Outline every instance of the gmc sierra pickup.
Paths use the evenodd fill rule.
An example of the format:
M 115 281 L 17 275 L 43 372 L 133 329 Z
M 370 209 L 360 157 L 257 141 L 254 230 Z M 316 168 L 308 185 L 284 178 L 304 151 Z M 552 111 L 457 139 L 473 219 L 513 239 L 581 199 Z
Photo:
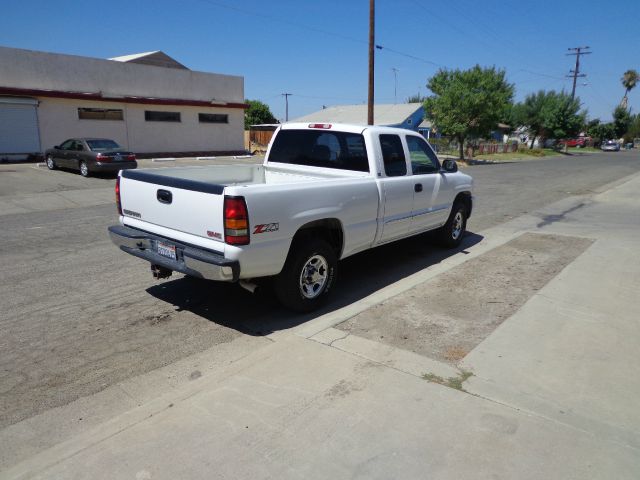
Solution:
M 442 164 L 424 138 L 416 132 L 388 127 L 291 123 L 280 126 L 272 138 L 262 165 L 229 165 L 120 171 L 115 188 L 120 224 L 109 227 L 110 238 L 123 251 L 150 262 L 155 278 L 165 278 L 174 271 L 199 278 L 238 283 L 251 291 L 259 277 L 273 277 L 274 290 L 281 304 L 296 311 L 311 311 L 325 302 L 336 280 L 339 260 L 370 248 L 435 229 L 440 243 L 453 248 L 460 244 L 472 209 L 472 178 L 459 171 L 454 160 L 445 160 Z

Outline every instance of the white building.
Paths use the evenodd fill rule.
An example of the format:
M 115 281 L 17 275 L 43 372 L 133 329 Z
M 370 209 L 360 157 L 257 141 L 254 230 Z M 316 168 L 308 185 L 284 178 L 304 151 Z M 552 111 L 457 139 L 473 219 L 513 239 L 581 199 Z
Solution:
M 160 51 L 109 59 L 100 59 L 0 47 L 0 158 L 24 157 L 29 154 L 39 154 L 71 137 L 103 137 L 113 139 L 127 149 L 142 155 L 188 152 L 214 154 L 244 151 L 244 77 L 192 71 Z

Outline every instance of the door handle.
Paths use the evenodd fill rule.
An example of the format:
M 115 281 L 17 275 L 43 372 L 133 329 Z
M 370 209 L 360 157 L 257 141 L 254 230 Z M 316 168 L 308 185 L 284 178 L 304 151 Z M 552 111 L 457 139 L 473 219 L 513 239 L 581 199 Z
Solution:
M 414 185 L 414 191 L 416 192 L 420 192 L 424 189 L 423 188 L 422 184 L 419 183 Z
M 161 203 L 167 204 L 171 204 L 172 202 L 172 194 L 170 191 L 161 189 L 157 191 L 157 200 Z

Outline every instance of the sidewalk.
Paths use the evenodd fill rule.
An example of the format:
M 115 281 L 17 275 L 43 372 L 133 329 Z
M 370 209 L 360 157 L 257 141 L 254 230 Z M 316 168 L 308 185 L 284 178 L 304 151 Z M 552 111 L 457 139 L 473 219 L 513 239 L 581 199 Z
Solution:
M 413 285 L 466 260 L 464 254 L 413 276 L 359 305 L 348 306 L 348 317 L 332 315 L 271 336 L 271 344 L 213 374 L 206 375 L 177 392 L 169 393 L 0 473 L 0 478 L 155 479 L 342 479 L 423 479 L 499 478 L 510 479 L 636 479 L 640 470 L 640 380 L 636 367 L 640 362 L 640 302 L 637 295 L 640 290 L 640 175 L 630 181 L 593 197 L 572 198 L 483 233 L 485 240 L 468 249 L 470 259 L 526 232 L 586 237 L 596 241 L 464 358 L 457 368 L 420 355 L 361 338 L 333 328 L 337 323 L 397 293 L 412 281 Z M 460 390 L 427 381 L 423 374 L 464 379 L 464 370 L 472 373 Z

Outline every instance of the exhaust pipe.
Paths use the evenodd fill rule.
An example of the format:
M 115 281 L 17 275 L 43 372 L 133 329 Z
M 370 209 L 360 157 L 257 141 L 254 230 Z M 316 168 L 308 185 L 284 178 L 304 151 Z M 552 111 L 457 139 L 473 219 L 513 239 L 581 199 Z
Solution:
M 173 271 L 167 268 L 157 265 L 152 264 L 151 267 L 152 274 L 155 280 L 156 279 L 161 279 L 168 278 L 172 275 Z
M 239 280 L 239 285 L 243 288 L 251 293 L 256 293 L 256 291 L 260 288 L 257 284 L 250 282 L 246 280 Z

